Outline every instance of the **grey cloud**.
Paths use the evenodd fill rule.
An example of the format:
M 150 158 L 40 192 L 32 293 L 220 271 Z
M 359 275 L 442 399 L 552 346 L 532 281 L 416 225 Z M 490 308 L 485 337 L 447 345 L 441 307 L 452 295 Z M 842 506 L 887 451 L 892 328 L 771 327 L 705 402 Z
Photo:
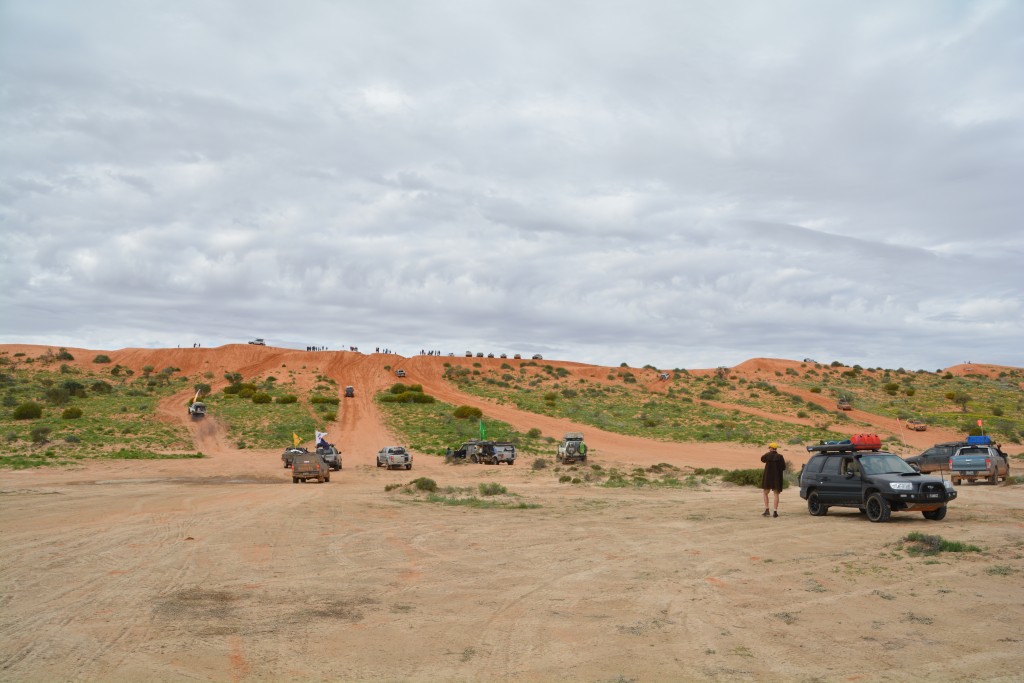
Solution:
M 596 362 L 675 365 L 731 363 L 758 355 L 839 357 L 850 362 L 935 368 L 971 356 L 1019 364 L 1022 333 L 1021 143 L 1021 8 L 1014 4 L 775 3 L 469 3 L 309 4 L 299 13 L 272 2 L 203 4 L 35 3 L 18 0 L 0 8 L 0 122 L 5 166 L 0 170 L 1 316 L 0 340 L 109 346 L 236 341 L 250 335 L 298 341 L 303 327 L 350 345 L 460 350 L 490 346 Z

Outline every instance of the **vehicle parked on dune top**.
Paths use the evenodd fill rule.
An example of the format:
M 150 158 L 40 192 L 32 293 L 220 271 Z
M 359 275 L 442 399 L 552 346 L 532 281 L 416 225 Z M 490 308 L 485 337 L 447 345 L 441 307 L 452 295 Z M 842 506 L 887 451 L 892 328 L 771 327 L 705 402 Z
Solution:
M 252 345 L 265 346 L 265 342 L 263 338 L 258 338 L 248 342 L 249 345 Z

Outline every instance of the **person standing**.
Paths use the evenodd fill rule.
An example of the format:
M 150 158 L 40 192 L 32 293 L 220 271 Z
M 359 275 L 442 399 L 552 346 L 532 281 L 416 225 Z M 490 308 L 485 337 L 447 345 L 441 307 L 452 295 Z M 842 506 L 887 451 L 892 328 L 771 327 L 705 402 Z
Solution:
M 769 444 L 769 451 L 761 456 L 761 460 L 765 465 L 762 477 L 762 490 L 765 509 L 761 516 L 770 517 L 769 504 L 769 492 L 774 492 L 774 511 L 771 516 L 778 517 L 779 498 L 783 485 L 783 476 L 786 466 L 783 456 L 777 452 L 778 446 L 775 442 Z

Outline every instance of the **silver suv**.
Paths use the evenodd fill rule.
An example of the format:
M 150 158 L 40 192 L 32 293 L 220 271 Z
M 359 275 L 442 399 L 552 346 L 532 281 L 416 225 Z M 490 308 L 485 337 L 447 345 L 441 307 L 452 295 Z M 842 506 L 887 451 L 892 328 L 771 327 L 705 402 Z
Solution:
M 383 448 L 378 452 L 376 461 L 377 467 L 396 468 L 412 469 L 412 455 L 402 446 L 388 446 Z

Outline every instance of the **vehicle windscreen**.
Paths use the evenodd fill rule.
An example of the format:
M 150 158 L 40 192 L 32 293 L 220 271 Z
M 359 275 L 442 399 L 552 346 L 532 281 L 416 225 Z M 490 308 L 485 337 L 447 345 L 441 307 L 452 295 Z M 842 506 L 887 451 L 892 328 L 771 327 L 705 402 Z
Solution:
M 878 455 L 866 455 L 861 457 L 860 460 L 863 471 L 868 474 L 919 474 L 914 469 L 901 458 L 892 454 L 882 454 Z

